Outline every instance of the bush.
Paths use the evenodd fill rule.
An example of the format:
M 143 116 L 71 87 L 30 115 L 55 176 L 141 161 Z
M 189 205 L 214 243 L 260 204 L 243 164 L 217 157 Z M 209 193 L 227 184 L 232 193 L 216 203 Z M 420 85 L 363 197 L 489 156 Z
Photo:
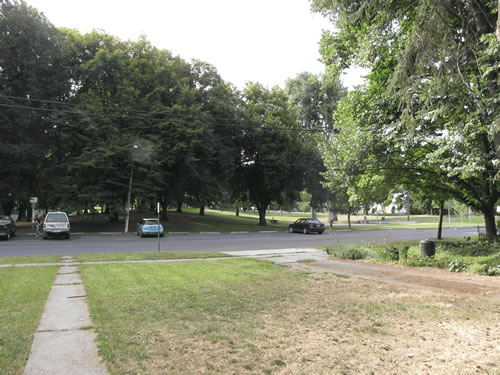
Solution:
M 480 239 L 478 240 L 454 241 L 441 241 L 438 245 L 440 249 L 454 255 L 463 256 L 487 256 L 495 253 L 500 251 L 500 247 L 498 243 L 491 243 Z
M 354 245 L 355 246 L 343 247 L 328 247 L 327 252 L 328 254 L 338 258 L 355 260 L 367 258 L 368 254 L 366 250 Z
M 500 275 L 500 269 L 494 267 L 487 264 L 475 264 L 470 267 L 470 271 L 481 275 L 492 276 Z
M 375 249 L 377 253 L 381 258 L 393 261 L 397 261 L 401 259 L 405 261 L 408 257 L 409 246 L 407 245 L 391 244 L 387 244 L 387 246 L 381 247 Z
M 467 265 L 463 260 L 459 259 L 456 259 L 449 263 L 448 268 L 451 272 L 462 272 L 466 271 L 468 267 Z

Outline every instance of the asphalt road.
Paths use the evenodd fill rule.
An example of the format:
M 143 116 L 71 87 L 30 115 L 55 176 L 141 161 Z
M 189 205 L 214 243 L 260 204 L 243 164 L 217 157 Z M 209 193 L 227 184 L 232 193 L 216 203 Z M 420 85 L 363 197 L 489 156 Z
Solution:
M 366 230 L 326 232 L 322 235 L 315 234 L 265 233 L 206 234 L 167 235 L 160 240 L 161 251 L 186 251 L 209 252 L 297 248 L 348 243 L 395 241 L 396 240 L 418 240 L 435 237 L 436 230 L 395 229 L 393 230 Z M 74 233 L 70 240 L 62 239 L 54 239 L 44 240 L 34 237 L 31 233 L 21 232 L 17 236 L 8 241 L 0 241 L 0 256 L 70 255 L 85 253 L 137 252 L 144 251 L 157 251 L 157 238 L 140 238 L 132 234 L 83 234 Z M 463 228 L 459 229 L 444 230 L 443 237 L 460 237 L 477 235 L 477 228 Z

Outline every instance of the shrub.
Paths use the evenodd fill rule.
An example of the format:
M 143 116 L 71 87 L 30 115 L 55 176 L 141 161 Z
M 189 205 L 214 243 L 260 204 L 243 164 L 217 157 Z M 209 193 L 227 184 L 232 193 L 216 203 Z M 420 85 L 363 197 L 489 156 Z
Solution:
M 441 241 L 438 245 L 440 249 L 454 255 L 461 256 L 487 256 L 495 253 L 500 251 L 499 243 L 491 243 L 487 241 L 479 240 L 468 240 L 466 241 Z
M 459 259 L 456 259 L 449 263 L 448 268 L 451 272 L 462 272 L 466 271 L 468 267 L 467 265 L 463 260 Z
M 481 275 L 493 276 L 500 275 L 500 269 L 494 267 L 487 264 L 475 264 L 470 267 L 470 271 Z
M 327 247 L 327 253 L 333 256 L 338 258 L 355 260 L 360 259 L 365 259 L 368 255 L 368 251 L 357 246 L 353 245 L 348 247 Z
M 379 247 L 375 249 L 378 255 L 381 257 L 392 261 L 405 260 L 408 258 L 408 254 L 409 246 L 407 245 L 392 244 L 388 244 L 383 247 Z

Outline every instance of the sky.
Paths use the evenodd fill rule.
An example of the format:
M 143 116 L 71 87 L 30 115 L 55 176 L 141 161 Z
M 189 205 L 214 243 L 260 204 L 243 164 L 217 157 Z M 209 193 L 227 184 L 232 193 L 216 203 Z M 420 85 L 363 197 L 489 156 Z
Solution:
M 95 29 L 100 29 L 123 40 L 137 40 L 142 33 L 157 48 L 166 49 L 186 60 L 198 59 L 214 65 L 222 78 L 242 89 L 247 81 L 258 82 L 269 88 L 275 85 L 284 87 L 286 80 L 306 71 L 319 74 L 324 72 L 324 65 L 320 62 L 319 43 L 323 29 L 332 30 L 334 25 L 320 15 L 311 13 L 309 0 L 92 0 L 26 0 L 28 4 L 45 14 L 49 21 L 56 26 L 73 28 L 85 33 Z M 361 82 L 360 70 L 352 70 L 343 77 L 344 85 L 350 87 Z

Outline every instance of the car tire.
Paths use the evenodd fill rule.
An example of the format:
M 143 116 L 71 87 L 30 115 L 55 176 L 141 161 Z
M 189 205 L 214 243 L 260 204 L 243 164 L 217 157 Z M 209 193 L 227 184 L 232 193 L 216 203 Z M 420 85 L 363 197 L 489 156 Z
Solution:
M 164 234 L 160 234 L 160 237 L 163 238 L 164 236 Z
M 70 233 L 67 233 L 66 235 L 66 239 L 68 239 L 69 241 L 70 237 Z
M 293 233 L 293 228 L 291 227 L 289 227 L 288 230 L 289 233 Z
M 307 228 L 304 228 L 303 232 L 304 234 L 308 234 L 308 232 Z
M 141 239 L 142 237 L 143 239 L 144 235 L 141 231 L 139 235 Z
M 320 235 L 324 233 L 325 232 L 321 231 L 317 233 L 321 234 Z

